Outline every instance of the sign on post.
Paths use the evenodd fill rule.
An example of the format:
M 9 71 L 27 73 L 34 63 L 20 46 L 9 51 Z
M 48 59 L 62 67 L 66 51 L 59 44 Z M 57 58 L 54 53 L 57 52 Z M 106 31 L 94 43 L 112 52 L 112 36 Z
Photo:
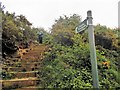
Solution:
M 76 26 L 76 31 L 75 29 L 76 33 L 80 33 L 82 31 L 86 29 L 88 30 L 89 45 L 90 51 L 90 55 L 92 68 L 92 72 L 93 84 L 93 88 L 99 88 L 98 72 L 97 66 L 96 51 L 95 45 L 94 34 L 94 29 L 92 20 L 93 18 L 92 17 L 92 13 L 93 12 L 89 11 L 87 13 L 87 19 L 86 19 L 82 22 L 80 24 L 77 28 Z
M 87 29 L 88 27 L 87 23 L 87 19 L 86 19 L 77 26 L 79 27 L 76 27 L 75 32 L 78 33 L 83 31 Z

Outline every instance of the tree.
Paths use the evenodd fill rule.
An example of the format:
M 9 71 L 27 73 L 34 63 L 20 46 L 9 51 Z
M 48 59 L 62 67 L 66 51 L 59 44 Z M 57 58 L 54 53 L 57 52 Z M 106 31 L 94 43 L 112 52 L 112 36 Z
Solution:
M 79 15 L 75 14 L 71 15 L 73 16 L 67 17 L 65 14 L 64 17 L 60 17 L 59 19 L 55 21 L 55 23 L 52 27 L 51 32 L 52 34 L 55 38 L 55 42 L 59 43 L 63 45 L 68 45 L 69 46 L 73 45 L 73 42 L 71 38 L 74 34 L 75 32 L 74 31 L 76 27 L 79 23 L 81 19 Z
M 2 49 L 4 53 L 5 52 L 5 53 L 8 53 L 8 52 L 12 53 L 11 51 L 16 51 L 18 46 L 19 47 L 20 43 L 22 43 L 25 44 L 28 43 L 31 39 L 33 41 L 36 39 L 37 34 L 36 34 L 37 32 L 34 30 L 34 28 L 31 27 L 33 25 L 27 20 L 27 18 L 24 16 L 23 15 L 19 15 L 17 16 L 15 15 L 15 13 L 9 13 L 8 11 L 7 12 L 2 12 L 2 28 L 3 28 L 3 31 L 2 31 L 2 38 L 3 40 L 2 40 L 3 42 L 2 43 L 3 43 L 3 47 L 4 49 Z M 11 51 L 7 51 L 6 48 L 9 48 Z M 4 51 L 5 49 L 6 51 Z M 31 37 L 32 36 L 32 37 Z

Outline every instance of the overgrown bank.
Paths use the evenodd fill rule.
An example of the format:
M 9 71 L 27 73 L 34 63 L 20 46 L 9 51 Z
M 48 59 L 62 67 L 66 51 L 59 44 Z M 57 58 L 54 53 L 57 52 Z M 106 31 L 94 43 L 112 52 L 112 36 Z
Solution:
M 57 20 L 56 21 L 51 30 L 51 34 L 48 35 L 45 43 L 49 45 L 49 51 L 45 53 L 46 57 L 44 61 L 42 70 L 40 74 L 42 81 L 42 85 L 41 83 L 40 87 L 45 88 L 91 88 L 93 87 L 92 82 L 91 69 L 90 56 L 88 38 L 87 33 L 86 31 L 79 34 L 74 34 L 75 27 L 79 24 L 80 18 L 78 15 L 74 14 L 74 15 L 69 17 L 65 16 L 66 17 L 61 17 Z M 120 82 L 119 84 L 120 78 L 119 80 L 120 74 L 119 69 L 120 49 L 118 33 L 119 33 L 117 29 L 113 30 L 104 26 L 99 25 L 95 26 L 95 35 L 97 59 L 98 64 L 99 80 L 99 84 L 100 88 L 106 88 L 104 89 L 113 88 L 120 88 Z

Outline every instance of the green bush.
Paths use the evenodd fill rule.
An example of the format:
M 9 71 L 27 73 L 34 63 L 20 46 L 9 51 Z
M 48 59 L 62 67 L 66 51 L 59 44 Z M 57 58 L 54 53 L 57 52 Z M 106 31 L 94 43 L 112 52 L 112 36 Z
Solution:
M 64 17 L 63 19 L 59 19 L 63 21 L 58 22 L 60 21 L 58 20 L 55 24 L 52 29 L 53 30 L 51 34 L 48 35 L 49 38 L 45 40 L 50 49 L 49 48 L 48 52 L 45 52 L 45 57 L 43 63 L 42 69 L 40 70 L 41 86 L 39 87 L 48 88 L 78 88 L 76 89 L 85 88 L 93 88 L 92 74 L 91 70 L 90 51 L 89 52 L 88 34 L 89 33 L 85 32 L 81 34 L 77 34 L 73 33 L 72 29 L 70 29 L 75 27 L 76 26 L 72 27 L 66 25 L 68 24 L 60 24 L 64 22 L 64 21 Z M 116 37 L 115 33 L 108 28 L 103 26 L 99 26 L 99 25 L 95 27 L 95 34 L 96 36 L 100 36 L 100 38 L 95 39 L 98 40 L 96 46 L 96 52 L 98 65 L 99 79 L 99 86 L 102 88 L 106 89 L 115 88 L 119 88 L 120 86 L 120 85 L 117 79 L 118 79 L 117 71 L 116 71 L 119 66 L 118 62 L 119 52 L 115 49 L 118 48 L 117 43 Z M 65 38 L 72 41 L 72 45 L 66 45 L 70 42 L 68 40 L 67 43 Z M 106 40 L 112 45 L 110 46 L 109 44 L 107 48 L 104 46 L 107 45 Z M 105 39 L 104 43 L 99 41 L 103 39 Z M 69 22 L 69 21 L 70 20 L 65 18 L 65 20 Z M 107 65 L 103 64 L 106 63 L 107 63 Z M 68 34 L 65 33 L 67 32 Z M 70 38 L 69 36 L 70 34 Z M 111 48 L 112 46 L 112 50 Z

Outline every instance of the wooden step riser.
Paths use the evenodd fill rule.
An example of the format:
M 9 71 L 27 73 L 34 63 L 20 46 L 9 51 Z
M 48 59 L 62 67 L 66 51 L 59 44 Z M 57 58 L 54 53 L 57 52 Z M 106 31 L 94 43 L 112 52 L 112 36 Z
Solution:
M 10 61 L 11 62 L 6 61 L 8 62 L 4 61 L 4 63 L 2 63 L 2 65 L 7 64 L 14 64 L 19 63 L 23 63 L 27 64 L 25 63 L 29 64 L 33 62 L 34 63 L 40 63 L 42 61 L 40 60 L 23 60 L 14 62 Z
M 40 66 L 41 63 L 37 62 L 39 63 L 33 63 L 35 62 L 31 63 L 12 63 L 4 64 L 5 67 L 26 67 L 24 66 L 29 67 L 31 67 L 38 66 L 36 67 Z
M 12 59 L 14 60 L 10 59 L 12 60 L 7 60 L 3 61 L 3 64 L 10 63 L 21 62 L 21 59 Z
M 16 79 L 17 78 L 18 79 L 31 77 L 37 77 L 38 76 L 37 72 L 34 72 L 30 73 L 32 72 L 28 72 L 26 73 L 9 73 L 13 76 L 10 77 L 10 79 Z M 4 77 L 5 78 L 8 76 Z
M 16 73 L 14 76 L 15 79 L 16 77 L 19 78 L 24 78 L 33 77 L 37 77 L 37 72 L 31 72 L 33 73 L 26 72 L 28 73 Z
M 19 80 L 21 81 L 4 81 L 2 84 L 2 86 L 3 90 L 5 89 L 9 89 L 7 90 L 18 88 L 32 86 L 36 86 L 39 82 L 39 80 L 21 80 L 23 81 Z
M 8 72 L 24 72 L 31 71 L 35 71 L 39 69 L 39 67 L 35 67 L 37 66 L 33 67 L 21 67 L 9 68 L 2 68 L 2 70 L 4 70 Z
M 6 64 L 12 64 L 20 62 L 22 63 L 26 63 L 37 62 L 41 62 L 41 60 L 39 60 L 44 58 L 42 57 L 38 59 L 34 58 L 33 59 L 32 61 L 28 56 L 28 59 L 27 57 L 25 61 L 25 59 L 23 60 L 18 59 L 17 61 L 17 59 L 13 60 L 7 60 L 2 63 L 3 65 Z
M 42 89 L 37 87 L 35 88 L 21 88 L 15 90 L 40 90 Z
M 11 63 L 22 62 L 26 61 L 24 62 L 29 61 L 27 62 L 35 61 L 40 61 L 40 57 L 39 60 L 37 60 L 37 58 L 32 57 L 33 60 L 30 59 L 32 58 L 28 58 L 31 56 L 28 56 L 25 61 L 25 58 L 24 60 L 22 59 L 16 58 L 18 59 L 12 59 L 8 60 L 10 59 L 3 61 L 3 65 L 5 63 L 10 63 L 13 62 Z M 42 58 L 44 56 L 39 56 Z M 39 57 L 36 55 L 35 55 L 35 56 Z
M 24 72 L 20 72 L 18 73 L 9 73 L 12 75 L 10 79 L 16 79 L 17 78 L 18 79 L 31 77 L 37 77 L 39 75 L 37 73 L 39 72 L 30 72 L 22 73 Z M 6 77 L 7 77 L 7 76 L 6 75 Z
M 41 58 L 35 59 L 34 58 L 30 60 L 26 58 L 27 59 L 25 59 L 20 62 L 32 62 L 30 63 L 35 62 L 42 62 L 40 61 L 44 58 L 42 56 Z

